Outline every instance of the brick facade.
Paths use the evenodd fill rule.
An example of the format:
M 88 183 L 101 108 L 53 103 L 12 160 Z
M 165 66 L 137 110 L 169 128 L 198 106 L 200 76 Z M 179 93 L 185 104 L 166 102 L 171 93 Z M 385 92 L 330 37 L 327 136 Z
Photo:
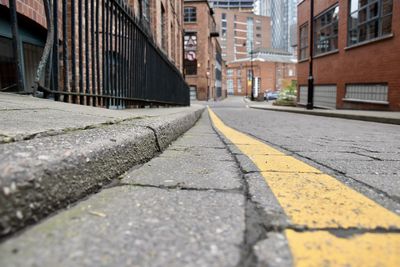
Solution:
M 252 48 L 246 48 L 246 42 L 248 39 L 248 35 L 251 35 L 248 31 L 247 19 L 251 19 L 253 23 L 252 31 L 253 33 L 250 40 L 254 43 L 252 49 L 254 50 L 258 48 L 271 48 L 271 21 L 270 17 L 263 16 L 259 16 L 249 12 L 245 12 L 235 9 L 231 10 L 229 9 L 215 8 L 215 18 L 217 26 L 220 31 L 220 35 L 218 39 L 221 45 L 222 49 L 223 58 L 228 62 L 248 57 L 247 51 Z M 221 19 L 224 13 L 225 19 Z M 226 27 L 223 27 L 223 23 L 226 23 Z
M 185 78 L 189 86 L 195 86 L 197 91 L 196 95 L 198 100 L 216 99 L 216 74 L 215 69 L 217 65 L 216 60 L 216 56 L 219 45 L 218 40 L 211 35 L 216 32 L 216 24 L 213 15 L 213 11 L 206 0 L 186 0 L 183 7 L 192 7 L 196 9 L 197 18 L 195 22 L 184 22 L 184 28 L 186 33 L 192 33 L 196 35 L 197 39 L 197 47 L 195 51 L 197 63 L 197 74 L 191 74 L 186 72 Z
M 46 19 L 43 4 L 41 0 L 18 0 L 16 1 L 17 13 L 18 13 L 23 15 L 42 26 L 46 28 Z M 8 7 L 9 5 L 9 1 L 7 0 L 0 0 L 0 5 L 2 5 Z
M 339 8 L 338 25 L 338 47 L 337 51 L 314 57 L 314 73 L 315 85 L 336 85 L 337 89 L 336 107 L 340 109 L 358 109 L 387 110 L 400 111 L 400 66 L 400 1 L 393 0 L 391 34 L 355 45 L 351 46 L 348 44 L 349 4 L 349 0 L 319 0 L 314 2 L 314 15 L 315 17 L 322 13 L 329 8 L 338 3 Z M 346 86 L 352 84 L 362 85 L 375 84 L 386 84 L 388 88 L 387 103 L 374 103 L 374 101 L 355 101 L 343 100 L 346 96 Z M 309 22 L 310 10 L 310 0 L 305 0 L 298 5 L 298 23 L 299 27 Z M 298 82 L 299 86 L 307 86 L 308 70 L 309 65 L 307 59 L 302 61 L 298 65 Z M 300 45 L 300 35 L 298 40 Z M 308 37 L 311 34 L 309 30 Z
M 253 67 L 254 77 L 260 79 L 260 90 L 256 98 L 262 101 L 265 91 L 277 91 L 283 89 L 289 85 L 290 85 L 293 80 L 296 80 L 296 63 L 290 63 L 266 61 L 261 61 L 257 59 L 253 61 Z M 250 60 L 239 61 L 228 63 L 227 69 L 232 71 L 227 72 L 227 80 L 231 79 L 233 82 L 233 95 L 247 96 L 251 96 L 251 76 L 248 74 L 251 70 L 251 64 Z M 237 84 L 240 82 L 241 85 Z

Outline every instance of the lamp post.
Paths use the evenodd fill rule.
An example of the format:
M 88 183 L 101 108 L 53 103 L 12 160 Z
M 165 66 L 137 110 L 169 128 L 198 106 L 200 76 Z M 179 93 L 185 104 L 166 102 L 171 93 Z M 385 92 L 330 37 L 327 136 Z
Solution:
M 253 43 L 254 42 L 250 41 L 250 57 L 251 73 L 251 101 L 254 101 L 254 78 L 253 61 Z M 246 88 L 246 97 L 247 95 L 247 86 Z M 243 46 L 246 46 L 246 43 L 244 43 Z
M 254 78 L 253 61 L 253 43 L 254 42 L 250 41 L 251 51 L 250 49 L 251 65 L 251 101 L 254 101 Z
M 313 67 L 313 56 L 314 36 L 313 27 L 314 7 L 314 0 L 310 0 L 310 29 L 310 33 L 309 58 L 309 70 L 308 85 L 307 104 L 306 109 L 311 110 L 313 109 L 314 86 Z
M 207 97 L 207 102 L 209 99 L 209 82 L 208 84 L 210 72 L 208 68 L 206 73 L 207 81 L 207 89 L 206 87 L 207 91 L 206 93 Z

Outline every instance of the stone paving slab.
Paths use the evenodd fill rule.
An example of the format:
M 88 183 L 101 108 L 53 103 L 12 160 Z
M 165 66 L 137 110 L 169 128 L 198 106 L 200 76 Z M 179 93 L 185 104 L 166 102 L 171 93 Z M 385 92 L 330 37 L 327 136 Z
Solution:
M 26 109 L 11 111 L 20 117 L 14 121 L 13 127 L 21 130 L 22 139 L 29 136 L 28 140 L 22 140 L 15 138 L 18 134 L 14 133 L 11 143 L 0 144 L 0 236 L 10 234 L 30 223 L 40 220 L 50 213 L 94 192 L 137 164 L 141 164 L 149 160 L 162 151 L 174 140 L 193 126 L 200 116 L 203 110 L 201 106 L 177 109 L 173 112 L 166 108 L 161 115 L 139 120 L 132 120 L 102 125 L 94 125 L 110 118 L 101 116 L 97 113 L 111 114 L 120 120 L 119 111 L 112 111 L 104 109 L 75 105 L 16 95 L 0 94 L 0 101 L 13 101 L 22 105 L 29 105 L 52 108 L 39 110 L 49 114 L 57 123 L 52 124 L 45 115 L 37 117 L 33 124 L 23 125 L 21 121 L 30 120 L 33 115 L 25 116 Z M 39 131 L 49 131 L 56 128 L 63 130 L 53 135 L 36 136 Z M 5 123 L 0 123 L 0 139 L 5 136 L 1 136 L 1 126 L 10 129 L 10 118 L 6 118 Z M 90 126 L 89 129 L 75 129 L 79 125 L 84 126 L 87 122 Z M 11 110 L 1 110 L 0 115 L 6 113 Z M 122 111 L 123 117 L 130 112 Z M 82 120 L 77 119 L 82 115 Z
M 212 266 L 237 266 L 240 258 L 240 245 L 242 241 L 244 228 L 244 198 L 242 194 L 207 191 L 202 192 L 126 186 L 105 190 L 72 208 L 59 214 L 28 230 L 18 237 L 11 239 L 0 245 L 0 266 L 72 266 Z
M 191 112 L 202 107 L 199 105 L 194 105 L 190 107 L 132 109 L 116 110 L 81 105 L 71 104 L 21 95 L 6 93 L 0 93 L 0 144 L 3 143 L 32 138 L 34 136 L 40 136 L 53 135 L 70 131 L 96 127 L 100 127 L 104 124 L 112 124 L 127 120 L 138 120 L 150 117 L 156 117 L 177 114 L 184 112 Z
M 216 142 L 217 134 L 199 134 L 197 129 L 211 129 L 207 115 L 203 115 L 188 136 L 184 135 L 176 141 L 180 146 L 171 145 L 164 153 L 138 168 L 130 170 L 115 187 L 105 189 L 73 207 L 54 216 L 0 244 L 0 266 L 205 266 L 241 266 L 243 256 L 245 234 L 249 231 L 247 227 L 247 202 L 242 183 L 240 170 L 226 148 L 209 148 L 201 146 L 193 146 L 191 140 L 194 135 L 203 137 L 205 142 L 210 139 Z M 204 168 L 211 173 L 193 174 L 197 168 Z M 175 186 L 171 186 L 165 179 L 174 179 Z M 186 188 L 176 186 L 178 182 Z M 40 239 L 40 246 L 36 245 Z
M 144 184 L 156 186 L 207 189 L 224 190 L 228 189 L 233 190 L 238 190 L 242 187 L 238 168 L 234 159 L 230 154 L 216 133 L 212 129 L 209 124 L 208 114 L 204 114 L 194 127 L 178 139 L 163 153 L 158 157 L 145 164 L 140 168 L 131 172 L 127 177 L 123 179 L 123 183 Z M 206 129 L 209 133 L 203 134 Z M 153 174 L 149 177 L 149 173 Z
M 132 172 L 122 181 L 123 183 L 144 184 L 159 186 L 188 188 L 207 189 L 220 189 L 218 190 L 234 189 L 238 190 L 241 186 L 241 182 L 239 178 L 238 171 L 235 161 L 221 161 L 211 152 L 208 156 L 208 158 L 204 157 L 188 156 L 183 155 L 178 158 L 162 157 L 156 158 L 147 163 L 142 167 Z M 150 171 L 152 174 L 149 178 Z M 236 177 L 232 176 L 236 173 Z

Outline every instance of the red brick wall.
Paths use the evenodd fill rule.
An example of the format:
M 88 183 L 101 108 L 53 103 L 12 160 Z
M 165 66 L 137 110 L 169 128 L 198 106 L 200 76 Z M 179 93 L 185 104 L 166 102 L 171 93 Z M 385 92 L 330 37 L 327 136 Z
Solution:
M 17 8 L 17 12 L 27 17 L 36 22 L 42 26 L 46 28 L 46 20 L 43 6 L 42 1 L 38 0 L 17 0 L 16 2 Z M 9 6 L 9 1 L 7 0 L 0 0 L 0 5 Z
M 400 110 L 400 2 L 397 0 L 393 0 L 393 6 L 392 29 L 393 37 L 349 49 L 345 49 L 347 46 L 347 29 L 348 7 L 348 0 L 339 0 L 339 52 L 314 59 L 314 74 L 315 84 L 337 84 L 337 108 L 353 109 Z M 387 83 L 389 87 L 389 96 L 388 94 L 389 105 L 370 104 L 346 102 L 342 101 L 345 95 L 345 86 L 350 83 L 360 84 L 371 83 Z M 306 0 L 298 6 L 298 25 L 300 26 L 308 20 L 310 9 L 310 0 Z M 298 85 L 307 85 L 308 69 L 308 61 L 298 63 Z M 334 0 L 319 0 L 315 1 L 315 15 L 317 15 L 337 2 Z
M 266 62 L 254 61 L 253 64 L 254 77 L 261 77 L 261 85 L 259 95 L 263 95 L 265 91 L 274 91 L 282 89 L 286 87 L 292 80 L 296 80 L 296 76 L 290 76 L 288 74 L 289 69 L 293 70 L 295 75 L 296 65 L 287 63 Z M 251 69 L 251 65 L 249 61 L 245 62 L 240 62 L 232 63 L 228 64 L 228 69 L 233 69 L 233 76 L 226 79 L 233 79 L 234 83 L 234 94 L 237 95 L 247 95 L 249 96 L 251 91 L 251 86 L 248 85 L 247 76 L 247 71 Z M 236 72 L 241 68 L 240 75 L 242 86 L 242 92 L 238 92 L 236 82 L 238 77 Z
M 209 38 L 213 21 L 207 1 L 199 1 L 197 2 L 186 2 L 184 6 L 189 7 L 195 7 L 197 12 L 197 21 L 192 23 L 184 23 L 184 27 L 185 31 L 197 33 L 197 48 L 196 55 L 198 67 L 197 68 L 197 75 L 186 75 L 185 79 L 189 85 L 196 85 L 197 89 L 197 99 L 202 100 L 207 100 L 207 82 L 209 87 L 209 98 L 211 99 L 215 92 L 215 76 L 214 68 L 215 64 L 215 49 L 216 45 L 214 44 L 215 40 Z M 207 76 L 207 71 L 209 71 L 209 76 Z

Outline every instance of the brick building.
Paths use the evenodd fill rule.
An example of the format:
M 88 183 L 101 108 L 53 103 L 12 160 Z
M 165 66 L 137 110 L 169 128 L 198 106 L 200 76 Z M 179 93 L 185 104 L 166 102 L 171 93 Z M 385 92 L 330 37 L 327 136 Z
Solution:
M 243 12 L 233 9 L 229 9 L 215 8 L 215 19 L 220 31 L 219 41 L 221 45 L 223 59 L 228 62 L 248 57 L 250 51 L 259 48 L 271 48 L 271 21 L 270 17 L 260 16 L 247 12 Z
M 261 49 L 254 52 L 253 62 L 251 64 L 251 58 L 245 58 L 230 62 L 227 65 L 227 90 L 228 94 L 232 95 L 251 96 L 252 80 L 251 74 L 253 68 L 254 78 L 254 97 L 262 101 L 265 91 L 277 91 L 283 89 L 296 80 L 296 60 L 290 53 L 282 51 L 276 51 L 269 49 Z
M 214 17 L 213 9 L 211 9 L 207 0 L 184 0 L 184 27 L 185 31 L 184 42 L 185 55 L 184 58 L 185 78 L 191 89 L 191 99 L 205 100 L 212 99 L 219 99 L 225 96 L 223 77 L 222 72 L 225 64 L 222 59 L 222 50 L 217 39 L 218 33 Z
M 314 106 L 345 109 L 400 110 L 400 0 L 378 0 L 374 1 L 354 0 L 322 0 L 314 1 L 314 33 L 310 32 L 310 0 L 303 0 L 298 3 L 298 54 L 299 62 L 298 66 L 299 104 L 307 104 L 307 85 L 310 48 L 313 47 L 313 58 L 315 86 L 314 93 Z M 315 43 L 311 44 L 310 37 L 313 34 Z

